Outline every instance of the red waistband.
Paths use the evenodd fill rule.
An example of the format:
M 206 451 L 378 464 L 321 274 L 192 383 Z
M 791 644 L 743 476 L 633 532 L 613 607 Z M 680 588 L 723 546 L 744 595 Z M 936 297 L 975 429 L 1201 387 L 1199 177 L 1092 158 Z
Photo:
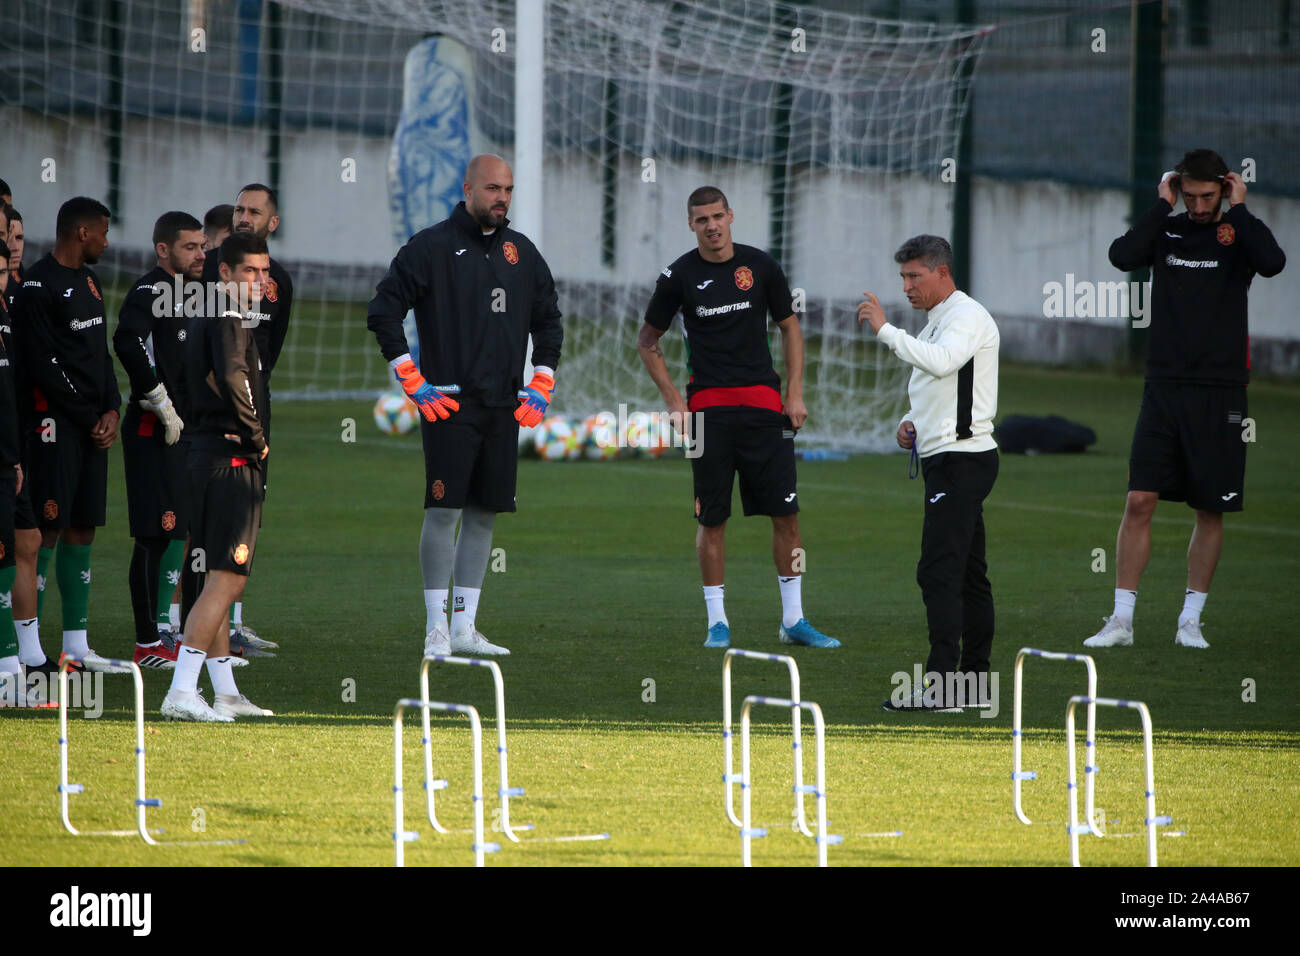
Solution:
M 780 413 L 784 408 L 779 392 L 766 384 L 740 387 L 712 387 L 698 390 L 689 398 L 688 407 L 693 412 L 707 407 L 726 406 L 738 406 L 764 408 Z
M 231 457 L 231 467 L 241 467 L 247 465 L 249 461 L 245 458 L 239 457 Z

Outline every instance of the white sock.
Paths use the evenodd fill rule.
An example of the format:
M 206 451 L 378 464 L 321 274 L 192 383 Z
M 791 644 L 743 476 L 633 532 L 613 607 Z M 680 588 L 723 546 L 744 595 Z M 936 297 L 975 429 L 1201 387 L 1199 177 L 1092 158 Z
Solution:
M 182 646 L 177 656 L 177 660 L 173 671 L 173 677 L 170 687 L 170 691 L 184 692 L 197 692 L 197 682 L 206 656 L 205 652 L 189 647 Z
M 169 606 L 169 624 L 173 630 L 179 630 L 181 626 L 181 609 L 179 603 L 174 603 Z
M 1114 594 L 1114 606 L 1112 618 L 1131 628 L 1133 623 L 1134 614 L 1137 592 L 1129 590 L 1116 588 Z
M 1190 621 L 1199 625 L 1200 621 L 1200 614 L 1204 607 L 1208 596 L 1207 592 L 1199 592 L 1188 589 L 1185 593 L 1185 601 L 1178 622 L 1179 628 Z
M 208 658 L 206 663 L 209 676 L 212 682 L 214 694 L 239 696 L 239 692 L 233 676 L 233 669 L 230 657 L 224 656 L 216 658 Z
M 242 626 L 242 601 L 237 601 L 232 603 L 232 622 L 235 628 L 238 628 Z
M 728 623 L 724 607 L 724 585 L 704 586 L 703 590 L 708 616 L 708 626 L 711 627 L 718 622 Z
M 0 658 L 0 675 L 7 674 L 20 675 L 22 674 L 20 658 L 16 655 Z
M 449 593 L 449 589 L 424 589 L 424 596 L 426 611 L 426 633 L 434 630 L 439 623 L 443 629 L 447 627 L 447 602 Z
M 23 664 L 30 666 L 41 665 L 46 659 L 46 655 L 40 643 L 38 619 L 34 618 L 26 621 L 15 620 L 14 624 L 19 644 L 19 657 Z
M 458 586 L 454 588 L 451 621 L 451 634 L 459 635 L 473 632 L 478 603 L 482 590 L 478 588 L 463 588 Z
M 84 658 L 89 653 L 87 631 L 83 630 L 63 630 L 63 653 L 68 654 L 78 659 Z
M 782 605 L 782 626 L 789 628 L 803 618 L 801 599 L 801 575 L 786 577 L 778 576 L 778 581 Z

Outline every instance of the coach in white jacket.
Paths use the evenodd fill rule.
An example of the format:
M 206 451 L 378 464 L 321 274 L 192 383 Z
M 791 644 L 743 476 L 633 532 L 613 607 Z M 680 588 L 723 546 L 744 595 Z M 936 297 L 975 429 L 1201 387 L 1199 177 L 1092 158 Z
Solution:
M 992 435 L 997 399 L 999 332 L 990 314 L 977 302 L 956 288 L 952 275 L 952 249 L 942 237 L 923 235 L 908 240 L 896 253 L 905 294 L 913 308 L 927 311 L 927 324 L 916 337 L 888 323 L 878 300 L 869 293 L 858 309 L 859 323 L 868 322 L 880 341 L 914 368 L 908 387 L 910 408 L 897 430 L 897 442 L 904 449 L 916 448 L 925 482 L 925 516 L 917 577 L 926 607 L 931 649 L 926 668 L 928 681 L 941 681 L 948 694 L 924 693 L 916 687 L 910 697 L 885 701 L 885 710 L 951 710 L 964 702 L 953 698 L 952 689 L 977 684 L 988 669 L 994 630 L 994 604 L 987 572 L 982 504 L 994 485 L 998 470 L 998 449 Z

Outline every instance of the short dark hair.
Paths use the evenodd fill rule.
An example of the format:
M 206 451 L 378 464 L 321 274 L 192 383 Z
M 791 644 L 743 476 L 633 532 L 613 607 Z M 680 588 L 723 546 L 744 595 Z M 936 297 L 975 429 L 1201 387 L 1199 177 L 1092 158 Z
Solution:
M 2 179 L 0 179 L 0 195 L 7 195 L 12 196 L 12 192 L 8 183 Z
M 1176 172 L 1191 179 L 1206 182 L 1222 182 L 1229 171 L 1227 164 L 1216 151 L 1206 148 L 1199 148 L 1187 152 L 1175 168 Z
M 694 207 L 709 205 L 721 201 L 725 209 L 730 209 L 726 196 L 717 186 L 703 186 L 693 190 L 688 199 L 688 217 Z
M 82 195 L 68 200 L 59 208 L 56 221 L 56 234 L 59 239 L 72 239 L 80 227 L 100 218 L 112 218 L 109 209 L 97 200 Z
M 241 264 L 248 255 L 269 254 L 266 241 L 250 233 L 235 232 L 225 239 L 220 246 L 219 255 L 219 261 L 233 268 Z
M 208 232 L 233 231 L 233 204 L 219 204 L 208 210 L 204 217 L 202 228 Z
M 5 211 L 10 222 L 24 222 L 23 218 L 20 212 L 11 205 L 6 205 Z
M 11 252 L 6 242 L 0 239 L 0 267 L 7 268 Z
M 264 184 L 255 182 L 244 186 L 238 191 L 241 193 L 248 191 L 262 191 L 266 193 L 272 208 L 273 213 L 278 213 L 278 196 L 275 190 Z
M 902 264 L 914 260 L 920 260 L 927 268 L 934 270 L 941 266 L 946 266 L 951 274 L 953 267 L 953 255 L 951 247 L 947 240 L 938 236 L 923 234 L 907 239 L 894 255 L 895 263 Z
M 176 242 L 179 237 L 179 233 L 184 230 L 201 230 L 202 226 L 197 219 L 188 213 L 181 211 L 170 211 L 163 214 L 157 219 L 153 230 L 152 239 L 153 244 L 163 243 L 170 245 Z

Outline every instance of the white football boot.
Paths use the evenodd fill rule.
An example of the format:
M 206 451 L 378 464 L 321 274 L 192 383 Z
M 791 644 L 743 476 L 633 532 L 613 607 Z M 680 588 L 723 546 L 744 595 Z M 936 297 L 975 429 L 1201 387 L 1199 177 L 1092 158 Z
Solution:
M 1105 624 L 1101 630 L 1083 642 L 1084 646 L 1094 648 L 1129 646 L 1133 645 L 1133 631 L 1131 625 L 1123 623 L 1114 616 L 1104 618 Z
M 232 718 L 239 716 L 274 716 L 273 711 L 256 706 L 243 694 L 233 695 L 215 694 L 213 709 L 217 715 Z
M 450 656 L 452 653 L 450 636 L 444 625 L 435 625 L 435 627 L 427 633 L 424 646 L 424 657 L 437 656 Z
M 201 722 L 233 722 L 233 717 L 217 713 L 214 709 L 207 704 L 200 692 L 196 691 L 183 692 L 174 690 L 169 690 L 161 706 L 161 715 L 170 719 Z
M 1190 621 L 1179 626 L 1175 639 L 1175 644 L 1180 646 L 1203 649 L 1208 649 L 1210 646 L 1201 633 L 1199 621 Z
M 476 628 L 456 635 L 451 638 L 451 650 L 455 655 L 475 656 L 507 656 L 511 653 L 507 648 L 490 643 Z

